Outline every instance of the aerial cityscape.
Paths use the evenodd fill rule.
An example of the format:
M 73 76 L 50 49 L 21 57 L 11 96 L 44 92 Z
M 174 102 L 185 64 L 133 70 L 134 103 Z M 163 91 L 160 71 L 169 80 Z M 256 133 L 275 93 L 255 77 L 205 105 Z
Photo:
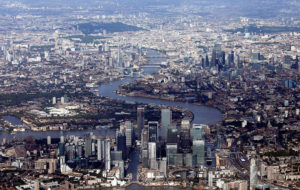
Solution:
M 0 189 L 23 190 L 73 190 L 77 189 L 174 190 L 183 189 L 250 190 L 300 189 L 300 4 L 299 0 L 198 0 L 8 0 L 0 2 Z

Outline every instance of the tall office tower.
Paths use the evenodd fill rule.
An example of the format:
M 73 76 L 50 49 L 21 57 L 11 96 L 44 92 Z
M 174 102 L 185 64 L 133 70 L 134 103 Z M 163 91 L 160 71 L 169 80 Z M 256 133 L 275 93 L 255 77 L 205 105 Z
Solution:
M 51 145 L 51 136 L 47 136 L 47 145 Z
M 76 153 L 76 158 L 79 159 L 83 157 L 83 146 L 81 145 L 76 145 L 75 149 Z
M 145 127 L 142 131 L 141 140 L 141 154 L 142 164 L 143 168 L 147 168 L 149 167 L 148 150 L 149 135 L 148 134 L 148 128 Z
M 213 49 L 212 54 L 211 62 L 210 67 L 213 67 L 217 65 L 217 53 L 215 49 Z
M 222 66 L 223 64 L 223 67 L 226 63 L 225 55 L 226 57 L 226 55 L 224 51 L 221 51 L 219 57 L 220 55 L 220 62 Z
M 106 170 L 110 170 L 111 168 L 111 162 L 110 147 L 110 143 L 109 139 L 106 139 L 105 142 L 105 168 Z
M 176 129 L 168 129 L 167 138 L 167 143 L 173 143 L 177 144 L 179 141 L 178 134 L 178 130 Z
M 192 162 L 193 155 L 190 153 L 186 153 L 188 154 L 184 154 L 184 166 L 187 167 L 193 167 L 193 160 Z
M 217 62 L 218 66 L 217 64 L 219 70 L 221 70 L 225 67 L 226 61 L 225 56 L 225 52 L 224 51 L 220 51 L 217 55 L 218 59 L 218 64 Z
M 257 185 L 258 181 L 257 172 L 258 168 L 257 170 L 256 160 L 252 158 L 250 164 L 250 190 L 254 190 L 256 185 Z
M 221 133 L 218 127 L 217 134 L 217 148 L 219 149 L 223 148 L 223 142 Z
M 181 123 L 180 140 L 180 150 L 184 153 L 189 153 L 191 149 L 191 145 L 190 130 L 190 121 L 186 119 L 184 119 L 184 121 L 183 119 Z
M 149 138 L 149 142 L 157 142 L 158 140 L 158 122 L 153 121 L 149 121 L 151 122 L 148 122 L 148 130 Z
M 121 55 L 120 46 L 118 46 L 118 54 L 117 63 L 118 67 L 123 67 L 123 65 Z
M 199 124 L 193 124 L 192 129 L 192 139 L 195 140 L 200 140 L 204 139 L 203 130 L 203 125 Z
M 64 156 L 65 154 L 65 143 L 64 142 L 60 142 L 59 145 L 59 156 Z
M 170 109 L 162 109 L 161 112 L 161 135 L 162 139 L 166 141 L 167 139 L 167 135 L 168 129 L 171 125 L 172 117 Z
M 178 151 L 178 147 L 177 144 L 168 144 L 167 143 L 166 148 L 167 162 L 169 166 L 175 166 L 175 155 L 176 155 Z
M 123 179 L 125 176 L 124 162 L 123 160 L 121 161 L 120 162 L 119 160 L 118 165 L 120 169 L 120 179 Z
M 235 61 L 234 55 L 234 51 L 232 51 L 228 56 L 228 64 L 230 67 L 234 66 L 234 59 Z
M 242 68 L 241 59 L 239 55 L 236 55 L 235 58 L 235 68 Z
M 147 149 L 143 149 L 142 148 L 141 153 L 142 167 L 144 168 L 148 168 L 149 166 L 149 162 L 148 147 Z
M 164 176 L 165 178 L 167 175 L 167 157 L 166 159 L 165 157 L 161 159 L 159 163 L 160 174 L 161 172 Z
M 102 160 L 104 159 L 103 150 L 102 151 L 103 145 L 101 145 L 105 143 L 104 142 L 102 139 L 97 139 L 97 160 L 101 161 Z
M 202 56 L 201 60 L 201 64 L 202 68 L 205 68 L 206 67 L 205 62 L 205 60 Z
M 67 148 L 65 148 L 66 150 L 66 157 L 68 161 L 72 161 L 75 160 L 75 146 L 73 145 L 71 145 L 67 143 L 65 147 Z
M 120 132 L 121 131 L 117 131 L 116 136 L 117 145 L 117 149 L 118 151 L 122 151 L 122 157 L 124 161 L 127 157 L 127 153 L 126 155 L 127 152 L 126 145 L 126 138 L 125 134 Z
M 148 147 L 149 137 L 148 130 L 149 129 L 145 128 L 142 130 L 141 141 L 141 148 L 143 149 L 147 149 Z
M 87 158 L 92 155 L 92 139 L 90 135 L 89 134 L 84 136 L 85 140 L 85 147 L 84 145 L 85 157 Z
M 157 169 L 156 153 L 156 143 L 154 142 L 150 142 L 148 143 L 148 147 L 149 163 L 150 169 Z
M 141 131 L 143 130 L 144 126 L 144 107 L 138 107 L 137 110 L 137 126 L 136 135 L 138 140 L 141 140 Z
M 181 130 L 186 130 L 190 131 L 190 121 L 187 119 L 183 119 L 181 122 Z
M 220 65 L 219 64 L 220 60 L 222 60 L 222 56 L 223 54 L 221 52 L 221 45 L 219 44 L 215 44 L 214 48 L 213 49 L 212 54 L 211 65 L 212 67 Z M 224 59 L 225 61 L 225 58 Z
M 214 50 L 215 50 L 218 55 L 222 50 L 221 44 L 215 44 L 214 46 Z
M 205 66 L 208 67 L 210 66 L 209 58 L 207 54 L 206 55 L 205 62 Z
M 205 141 L 203 140 L 193 140 L 192 150 L 193 158 L 193 166 L 196 167 L 203 166 L 205 162 Z
M 214 180 L 213 172 L 211 171 L 209 171 L 208 176 L 208 186 L 211 187 L 213 186 L 213 178 Z
M 133 126 L 131 122 L 130 121 L 126 121 L 125 124 L 126 129 L 125 127 L 126 144 L 127 149 L 128 148 L 132 147 L 133 143 Z
M 95 155 L 96 151 L 96 145 L 94 141 L 92 141 L 92 147 L 91 145 L 92 155 Z

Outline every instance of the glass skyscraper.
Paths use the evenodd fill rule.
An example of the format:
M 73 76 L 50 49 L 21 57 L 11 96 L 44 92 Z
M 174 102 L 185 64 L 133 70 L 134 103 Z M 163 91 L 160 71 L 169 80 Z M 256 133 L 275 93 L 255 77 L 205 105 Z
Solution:
M 168 129 L 171 125 L 172 118 L 170 109 L 162 109 L 161 112 L 161 136 L 163 140 L 166 140 L 167 139 L 167 135 Z
M 193 165 L 194 167 L 198 167 L 202 165 L 204 165 L 205 161 L 205 141 L 203 140 L 193 140 L 192 150 L 193 154 Z

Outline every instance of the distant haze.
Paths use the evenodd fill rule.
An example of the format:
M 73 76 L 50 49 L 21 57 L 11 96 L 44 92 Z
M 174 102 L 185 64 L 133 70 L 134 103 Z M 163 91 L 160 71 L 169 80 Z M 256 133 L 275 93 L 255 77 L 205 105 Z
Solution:
M 156 10 L 160 8 L 166 11 L 174 11 L 174 9 L 182 13 L 182 11 L 195 12 L 201 12 L 210 13 L 210 15 L 221 16 L 240 16 L 264 18 L 287 16 L 299 17 L 300 2 L 296 0 L 9 0 L 0 2 L 0 8 L 6 4 L 5 8 L 9 5 L 16 5 L 18 6 L 9 8 L 20 8 L 20 5 L 37 8 L 43 7 L 50 8 L 71 8 L 76 9 L 80 8 L 85 9 L 96 9 L 101 7 L 103 11 L 110 11 L 110 13 L 125 13 L 127 14 L 139 12 L 152 12 L 154 6 Z M 7 9 L 2 10 L 7 11 Z

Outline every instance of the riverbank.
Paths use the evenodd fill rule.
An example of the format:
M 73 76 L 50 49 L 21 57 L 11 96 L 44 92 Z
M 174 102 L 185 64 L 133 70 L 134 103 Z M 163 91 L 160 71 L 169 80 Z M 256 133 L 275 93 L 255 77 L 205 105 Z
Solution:
M 159 97 L 151 95 L 144 94 L 140 93 L 134 93 L 136 92 L 131 93 L 127 93 L 124 91 L 118 89 L 116 92 L 120 95 L 129 97 L 137 97 L 151 99 L 165 100 L 167 101 L 178 102 L 173 100 L 175 99 L 170 99 L 166 97 L 165 98 L 163 97 Z M 177 108 L 177 110 L 182 112 L 190 121 L 193 121 L 194 117 L 194 114 L 190 111 L 186 109 L 179 107 L 175 106 L 177 107 L 172 107 L 175 111 Z M 181 101 L 184 103 L 186 102 Z
M 198 188 L 188 187 L 186 183 L 176 182 L 171 183 L 161 182 L 144 183 L 140 182 L 134 182 L 127 184 L 123 187 L 120 188 L 125 188 L 127 190 L 135 190 L 137 188 L 141 189 L 141 188 L 146 190 L 149 189 L 158 189 L 156 188 L 163 189 L 168 189 L 172 188 L 174 190 L 180 189 L 184 189 L 189 190 L 196 189 Z

